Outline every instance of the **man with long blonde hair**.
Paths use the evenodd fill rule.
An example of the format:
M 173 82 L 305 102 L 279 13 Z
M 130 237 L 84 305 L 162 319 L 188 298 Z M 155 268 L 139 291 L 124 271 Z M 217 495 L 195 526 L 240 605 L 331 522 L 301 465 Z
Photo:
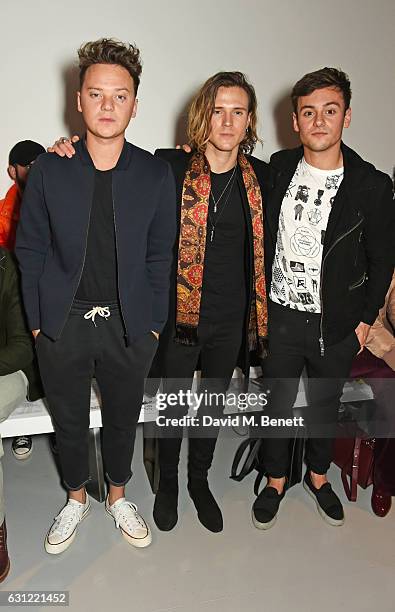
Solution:
M 261 185 L 266 185 L 267 165 L 250 156 L 257 141 L 257 104 L 254 89 L 241 72 L 220 72 L 206 81 L 191 104 L 188 122 L 188 134 L 192 149 L 190 154 L 180 150 L 160 150 L 156 153 L 171 163 L 176 179 L 179 232 L 177 256 L 173 260 L 170 302 L 170 316 L 160 342 L 164 391 L 168 394 L 191 388 L 194 372 L 200 363 L 201 376 L 199 391 L 214 394 L 225 394 L 237 363 L 246 373 L 249 368 L 249 354 L 252 349 L 261 350 L 266 336 L 267 318 L 263 252 L 263 201 Z M 222 531 L 223 523 L 221 511 L 208 486 L 208 471 L 211 466 L 219 427 L 203 427 L 204 416 L 216 417 L 223 411 L 223 402 L 206 400 L 200 405 L 194 427 L 189 430 L 188 489 L 202 524 L 212 532 Z M 177 522 L 178 467 L 183 427 L 174 425 L 162 428 L 159 446 L 160 480 L 154 507 L 154 520 L 161 530 L 171 530 Z M 178 418 L 186 413 L 187 408 L 166 406 L 165 416 Z

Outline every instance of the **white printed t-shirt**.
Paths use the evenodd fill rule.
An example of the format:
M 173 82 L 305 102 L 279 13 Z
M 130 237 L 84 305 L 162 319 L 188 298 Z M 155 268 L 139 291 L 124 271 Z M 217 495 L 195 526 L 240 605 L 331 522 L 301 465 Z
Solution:
M 272 279 L 269 299 L 277 303 L 297 310 L 320 313 L 321 309 L 320 296 L 320 279 L 323 245 L 329 216 L 334 198 L 343 178 L 344 169 L 324 170 L 318 169 L 310 165 L 302 158 L 297 167 L 283 200 L 280 213 L 275 256 L 272 269 Z

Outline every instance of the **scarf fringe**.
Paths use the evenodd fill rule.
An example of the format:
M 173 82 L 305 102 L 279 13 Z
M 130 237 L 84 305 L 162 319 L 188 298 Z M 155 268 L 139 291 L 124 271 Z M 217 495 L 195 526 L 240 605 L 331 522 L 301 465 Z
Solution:
M 248 334 L 248 348 L 250 352 L 255 351 L 258 358 L 261 359 L 266 359 L 268 352 L 268 337 L 258 337 L 257 330 L 253 328 L 253 330 L 249 329 Z
M 258 341 L 258 357 L 263 360 L 267 357 L 268 353 L 268 337 L 264 338 L 260 337 Z
M 184 345 L 189 346 L 196 346 L 198 343 L 198 338 L 197 327 L 178 324 L 176 326 L 176 331 L 174 339 L 175 343 Z
M 249 351 L 253 351 L 257 349 L 257 332 L 255 328 L 251 329 L 251 326 L 248 330 L 248 347 Z

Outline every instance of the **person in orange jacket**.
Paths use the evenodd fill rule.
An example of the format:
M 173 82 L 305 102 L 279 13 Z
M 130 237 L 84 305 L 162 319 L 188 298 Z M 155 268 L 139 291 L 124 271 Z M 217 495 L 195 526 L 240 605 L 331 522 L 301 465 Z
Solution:
M 38 143 L 30 140 L 25 140 L 14 145 L 9 154 L 8 176 L 15 182 L 8 191 L 4 199 L 0 200 L 0 245 L 13 252 L 15 244 L 16 229 L 19 218 L 21 201 L 30 168 L 38 156 L 45 151 L 44 147 Z
M 8 175 L 15 182 L 9 189 L 4 199 L 0 200 L 0 246 L 10 251 L 14 251 L 17 225 L 19 220 L 21 203 L 30 168 L 40 154 L 45 152 L 44 147 L 38 143 L 30 140 L 25 140 L 17 143 L 13 146 L 9 154 Z M 13 454 L 16 459 L 26 459 L 31 455 L 32 449 L 32 438 L 29 436 L 19 436 L 14 438 L 12 445 L 12 450 Z

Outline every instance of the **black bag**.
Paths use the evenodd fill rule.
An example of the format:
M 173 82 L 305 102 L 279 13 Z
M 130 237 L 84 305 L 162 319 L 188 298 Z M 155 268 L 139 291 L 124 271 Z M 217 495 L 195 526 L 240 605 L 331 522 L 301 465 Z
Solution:
M 348 499 L 353 502 L 356 502 L 358 485 L 365 489 L 373 483 L 374 469 L 374 458 L 375 438 L 371 437 L 359 424 L 360 419 L 365 417 L 365 422 L 368 426 L 374 420 L 365 416 L 374 409 L 374 401 L 368 400 L 370 405 L 366 406 L 367 402 L 348 403 L 341 412 L 337 426 L 337 433 L 334 445 L 334 455 L 333 462 L 340 467 L 343 486 Z
M 237 481 L 241 481 L 246 476 L 251 473 L 254 469 L 258 471 L 254 485 L 254 495 L 258 495 L 261 482 L 266 473 L 263 462 L 263 446 L 265 442 L 265 438 L 248 438 L 241 443 L 236 452 L 232 465 L 230 478 Z M 289 471 L 287 475 L 287 489 L 302 481 L 302 476 L 304 452 L 304 433 L 305 431 L 303 427 L 297 427 L 294 437 L 290 441 L 290 460 Z M 241 468 L 239 468 L 241 462 L 247 450 L 247 455 Z

